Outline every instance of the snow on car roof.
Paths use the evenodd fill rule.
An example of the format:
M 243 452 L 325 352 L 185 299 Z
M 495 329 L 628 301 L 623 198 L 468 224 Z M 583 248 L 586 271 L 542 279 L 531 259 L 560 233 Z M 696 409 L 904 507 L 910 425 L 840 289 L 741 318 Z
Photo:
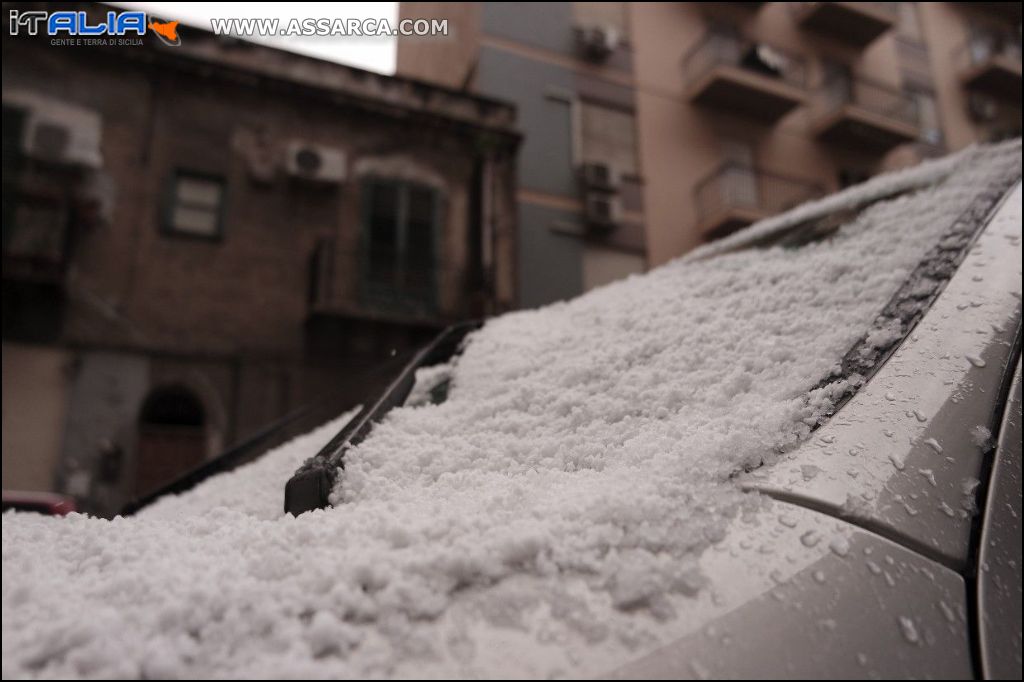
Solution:
M 591 675 L 602 671 L 588 654 L 637 656 L 662 642 L 665 622 L 687 620 L 693 595 L 714 590 L 716 577 L 700 574 L 697 558 L 723 539 L 728 520 L 762 504 L 757 494 L 741 492 L 731 480 L 736 471 L 768 463 L 806 438 L 852 381 L 837 374 L 842 355 L 867 333 L 878 313 L 916 264 L 978 192 L 1021 171 L 1021 142 L 967 149 L 953 157 L 871 181 L 878 198 L 909 187 L 915 191 L 871 203 L 828 239 L 802 247 L 734 251 L 703 259 L 682 259 L 568 301 L 494 318 L 471 336 L 452 369 L 447 401 L 395 409 L 348 457 L 331 508 L 292 517 L 277 512 L 289 468 L 328 438 L 326 429 L 282 447 L 254 466 L 216 480 L 131 518 L 108 521 L 77 515 L 59 519 L 15 512 L 3 515 L 3 676 L 310 676 Z M 828 211 L 863 204 L 865 188 L 826 199 Z M 807 215 L 807 207 L 748 228 L 752 235 Z M 528 651 L 511 648 L 503 631 L 533 643 Z

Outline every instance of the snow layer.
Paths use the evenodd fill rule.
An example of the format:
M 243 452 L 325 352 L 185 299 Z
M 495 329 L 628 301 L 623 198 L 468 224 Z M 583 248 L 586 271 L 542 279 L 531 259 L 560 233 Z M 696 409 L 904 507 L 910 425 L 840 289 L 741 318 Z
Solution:
M 162 497 L 139 512 L 136 517 L 148 519 L 171 519 L 204 515 L 218 507 L 224 507 L 260 519 L 273 519 L 281 516 L 282 508 L 283 484 L 311 453 L 315 453 L 341 429 L 359 410 L 353 409 L 305 434 L 293 439 L 267 453 L 257 460 L 230 472 L 213 476 L 186 493 Z
M 694 595 L 713 587 L 716 576 L 701 575 L 697 558 L 712 544 L 724 541 L 729 520 L 759 500 L 732 484 L 733 473 L 768 462 L 803 440 L 849 385 L 841 379 L 812 391 L 869 328 L 888 298 L 978 191 L 1021 170 L 1020 143 L 969 150 L 955 157 L 872 182 L 876 196 L 887 196 L 896 183 L 919 191 L 871 205 L 826 242 L 679 260 L 564 303 L 501 316 L 473 334 L 453 368 L 447 402 L 397 409 L 349 454 L 333 508 L 292 518 L 271 513 L 270 500 L 253 503 L 225 477 L 195 491 L 193 500 L 171 500 L 134 519 L 46 518 L 22 513 L 3 516 L 3 676 L 396 676 L 601 674 L 611 651 L 625 659 L 655 646 L 674 624 L 687 621 Z M 864 201 L 864 187 L 828 198 L 829 212 Z M 534 643 L 530 650 L 511 649 L 504 630 Z M 749 228 L 758 235 L 789 220 L 784 217 Z M 218 484 L 232 490 L 203 498 Z

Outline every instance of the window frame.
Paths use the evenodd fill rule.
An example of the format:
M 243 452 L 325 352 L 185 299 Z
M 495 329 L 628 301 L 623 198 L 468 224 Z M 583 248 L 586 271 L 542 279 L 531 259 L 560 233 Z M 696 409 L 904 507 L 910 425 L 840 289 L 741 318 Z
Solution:
M 608 163 L 592 158 L 588 151 L 585 118 L 585 111 L 588 107 L 597 110 L 609 111 L 629 118 L 631 125 L 631 134 L 630 167 L 623 167 L 619 164 L 612 164 L 622 178 L 639 178 L 641 172 L 637 112 L 635 108 L 623 103 L 585 96 L 578 96 L 575 101 L 577 112 L 572 123 L 575 129 L 574 133 L 578 138 L 579 150 L 578 154 L 580 163 L 590 163 L 594 162 Z
M 226 213 L 228 197 L 228 184 L 226 175 L 184 167 L 175 167 L 165 182 L 163 205 L 160 218 L 160 231 L 163 235 L 178 238 L 217 242 L 223 241 L 225 234 Z M 179 182 L 182 178 L 217 183 L 220 190 L 220 197 L 215 213 L 215 231 L 208 234 L 179 229 L 174 222 L 174 213 L 179 204 L 177 190 Z
M 445 195 L 442 190 L 429 184 L 408 179 L 374 175 L 360 177 L 360 219 L 358 283 L 359 300 L 362 306 L 394 313 L 420 313 L 435 314 L 439 309 L 442 233 L 445 210 Z M 387 284 L 376 281 L 370 276 L 371 262 L 371 223 L 373 204 L 371 193 L 375 187 L 392 186 L 397 191 L 398 203 L 395 218 L 397 232 L 395 253 L 393 258 L 394 274 L 392 284 Z M 420 296 L 397 279 L 407 274 L 410 194 L 413 189 L 429 191 L 432 203 L 430 236 L 432 244 L 432 253 L 426 290 Z

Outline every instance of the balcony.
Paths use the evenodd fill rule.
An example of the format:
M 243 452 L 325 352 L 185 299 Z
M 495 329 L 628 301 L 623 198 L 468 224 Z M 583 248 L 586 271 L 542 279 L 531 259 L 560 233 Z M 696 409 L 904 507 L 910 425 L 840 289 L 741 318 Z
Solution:
M 800 26 L 860 47 L 865 47 L 893 27 L 898 19 L 898 2 L 799 2 L 794 4 L 794 18 Z
M 862 79 L 839 78 L 826 83 L 818 93 L 812 112 L 812 127 L 815 134 L 822 141 L 839 146 L 877 153 L 884 153 L 899 145 L 918 139 L 920 133 L 918 105 L 915 99 L 898 88 Z
M 1016 23 L 1020 23 L 1022 18 L 1022 4 L 1019 2 L 970 2 L 969 4 L 975 8 L 986 12 L 999 19 L 1010 21 Z
M 775 121 L 805 101 L 806 69 L 803 60 L 771 46 L 742 39 L 734 33 L 723 31 L 711 31 L 684 56 L 683 66 L 686 83 L 686 95 L 691 102 L 711 107 L 741 112 L 753 118 L 769 121 Z
M 694 191 L 698 230 L 703 239 L 710 240 L 720 238 L 757 221 L 793 207 L 823 194 L 823 188 L 813 182 L 789 177 L 731 161 L 723 164 L 698 184 Z
M 1022 66 L 1021 43 L 1019 34 L 1008 32 L 1002 35 L 994 33 L 976 36 L 958 50 L 954 58 L 964 87 L 993 96 L 1019 103 L 1022 95 Z
M 426 262 L 409 262 L 399 268 L 393 259 L 378 257 L 374 259 L 371 254 L 338 250 L 332 238 L 319 240 L 309 258 L 308 275 L 308 299 L 310 316 L 342 317 L 384 323 L 437 327 L 472 314 L 479 292 L 469 291 L 467 270 Z
M 69 235 L 70 207 L 62 190 L 42 187 L 31 188 L 4 182 L 5 217 L 3 235 L 3 279 L 52 284 L 62 284 L 69 257 Z M 8 221 L 8 208 L 11 212 Z

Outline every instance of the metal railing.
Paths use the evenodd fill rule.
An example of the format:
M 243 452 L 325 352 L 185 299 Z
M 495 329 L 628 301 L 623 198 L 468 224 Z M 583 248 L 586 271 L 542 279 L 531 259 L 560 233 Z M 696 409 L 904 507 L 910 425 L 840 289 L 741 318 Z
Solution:
M 783 81 L 802 88 L 807 85 L 807 70 L 805 61 L 801 58 L 776 47 L 747 39 L 728 29 L 715 28 L 708 31 L 683 57 L 683 73 L 687 83 L 693 83 L 716 67 L 727 66 L 739 68 L 764 77 Z
M 376 314 L 434 318 L 463 317 L 471 313 L 471 299 L 483 294 L 472 289 L 469 269 L 440 263 L 399 266 L 388 259 L 375 259 L 369 252 L 338 250 L 332 237 L 319 240 L 309 258 L 308 301 L 312 310 L 348 310 Z
M 1022 62 L 1022 46 L 1020 34 L 1012 31 L 989 31 L 976 34 L 964 44 L 957 48 L 954 54 L 954 60 L 957 68 L 961 70 L 987 63 L 995 58 L 1002 57 L 1018 63 Z
M 892 119 L 901 123 L 915 126 L 919 125 L 920 114 L 917 102 L 910 94 L 896 87 L 861 78 L 849 78 L 842 77 L 826 80 L 821 87 L 815 105 L 818 115 L 826 115 L 844 106 L 851 105 L 872 113 Z
M 55 281 L 62 279 L 70 261 L 73 212 L 58 190 L 40 192 L 26 190 L 8 182 L 5 177 L 4 187 L 5 219 L 3 226 L 3 263 L 4 277 L 30 280 Z M 8 202 L 10 202 L 10 216 L 8 212 Z
M 699 223 L 704 224 L 712 218 L 726 213 L 731 210 L 744 210 L 766 215 L 782 212 L 824 193 L 823 187 L 813 182 L 779 174 L 734 161 L 727 161 L 719 166 L 709 175 L 697 184 L 694 191 L 695 202 Z

